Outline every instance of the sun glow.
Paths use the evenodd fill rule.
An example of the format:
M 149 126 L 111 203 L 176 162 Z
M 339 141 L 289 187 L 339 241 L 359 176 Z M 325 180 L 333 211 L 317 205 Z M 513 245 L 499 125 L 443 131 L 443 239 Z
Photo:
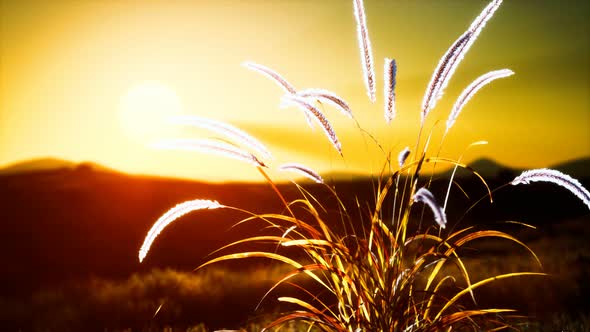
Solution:
M 169 119 L 182 113 L 183 108 L 180 98 L 172 88 L 156 81 L 144 81 L 130 88 L 121 99 L 120 110 L 120 122 L 123 132 L 132 140 L 141 143 L 151 144 L 164 138 L 170 138 L 176 131 L 175 127 L 169 123 Z
M 363 80 L 364 55 L 359 55 L 352 4 L 348 1 L 147 1 L 139 7 L 135 1 L 53 1 L 0 1 L 0 167 L 46 156 L 75 161 L 88 160 L 127 172 L 213 181 L 260 181 L 259 172 L 239 162 L 205 154 L 153 149 L 154 143 L 181 138 L 228 138 L 207 128 L 168 123 L 166 119 L 179 113 L 232 124 L 266 144 L 277 164 L 299 162 L 322 174 L 373 174 L 383 166 L 383 151 L 366 139 L 365 130 L 371 133 L 388 153 L 396 154 L 406 146 L 414 147 L 420 124 L 420 105 L 430 77 L 444 51 L 459 37 L 483 5 L 480 1 L 460 1 L 461 5 L 447 6 L 435 1 L 421 1 L 419 5 L 396 5 L 390 1 L 366 1 L 368 31 L 374 56 L 375 85 L 383 87 L 384 58 L 394 58 L 400 69 L 396 76 L 395 103 L 396 115 L 389 126 L 384 123 L 384 90 L 378 91 L 375 105 L 368 101 Z M 577 1 L 575 6 L 559 6 L 558 1 L 540 0 L 533 16 L 525 3 L 507 0 L 489 28 L 474 45 L 445 90 L 445 96 L 429 114 L 426 129 L 434 128 L 433 137 L 443 134 L 446 121 L 458 96 L 476 78 L 503 65 L 514 70 L 515 76 L 485 88 L 469 101 L 446 138 L 442 153 L 449 157 L 459 157 L 467 144 L 484 139 L 491 143 L 484 149 L 469 150 L 462 162 L 469 163 L 483 156 L 516 168 L 543 168 L 590 156 L 590 83 L 588 50 L 578 36 L 587 32 L 588 1 Z M 297 109 L 280 110 L 281 88 L 317 93 L 318 86 L 333 92 L 347 101 L 358 124 L 340 115 L 327 100 L 321 107 L 341 143 L 345 158 L 340 158 L 320 126 L 313 132 Z M 290 85 L 276 84 L 240 66 L 246 60 L 258 60 L 268 68 L 247 61 L 246 67 L 263 73 L 269 68 L 283 75 Z M 276 173 L 289 179 L 290 173 Z

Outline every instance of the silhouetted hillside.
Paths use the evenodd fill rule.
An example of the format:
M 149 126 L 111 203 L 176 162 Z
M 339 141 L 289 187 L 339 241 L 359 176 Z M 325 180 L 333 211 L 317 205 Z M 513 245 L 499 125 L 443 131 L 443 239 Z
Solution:
M 56 158 L 47 157 L 45 158 L 40 158 L 29 160 L 19 162 L 8 165 L 0 169 L 0 175 L 8 175 L 35 172 L 55 170 L 62 169 L 70 169 L 74 167 L 77 163 Z
M 75 169 L 84 170 L 90 170 L 115 171 L 96 163 L 86 162 L 78 163 L 57 158 L 47 157 L 45 158 L 38 158 L 14 163 L 6 166 L 0 169 L 0 175 L 17 175 L 27 173 L 45 172 L 59 170 L 71 170 Z
M 575 177 L 584 178 L 590 178 L 590 158 L 581 159 L 573 160 L 553 166 L 552 168 L 559 170 L 567 174 L 569 174 Z
M 230 226 L 247 216 L 227 210 L 196 212 L 171 225 L 157 241 L 145 264 L 139 265 L 137 261 L 137 251 L 148 229 L 163 212 L 182 201 L 199 198 L 215 199 L 226 205 L 239 207 L 252 212 L 279 212 L 283 210 L 280 200 L 267 184 L 211 184 L 189 181 L 132 176 L 80 166 L 78 167 L 0 176 L 0 210 L 2 214 L 2 230 L 0 248 L 3 261 L 13 268 L 0 276 L 3 285 L 27 282 L 29 288 L 79 275 L 124 276 L 132 272 L 157 266 L 193 267 L 199 264 L 204 256 L 221 246 L 248 233 L 260 231 L 246 226 L 229 231 Z M 504 220 L 521 220 L 535 224 L 584 215 L 586 207 L 565 189 L 549 184 L 536 184 L 515 187 L 507 186 L 494 193 L 494 204 L 490 204 L 485 187 L 475 176 L 458 178 L 451 190 L 448 212 L 449 220 L 466 218 L 470 222 L 492 222 Z M 356 207 L 356 198 L 371 203 L 374 197 L 373 184 L 368 179 L 333 183 L 345 203 L 350 204 L 349 213 L 355 217 L 366 217 L 367 211 Z M 481 168 L 498 176 L 485 178 L 492 189 L 507 183 L 517 173 L 487 161 L 473 164 L 475 169 Z M 336 203 L 328 190 L 321 186 L 308 183 L 307 188 L 328 208 L 336 209 Z M 445 197 L 449 177 L 436 176 L 431 187 L 437 197 Z M 296 198 L 300 194 L 291 184 L 279 186 L 288 198 Z M 469 207 L 481 197 L 481 202 L 468 212 Z M 11 291 L 20 288 L 9 286 Z M 582 179 L 588 186 L 588 179 Z
M 234 228 L 230 226 L 250 215 L 227 209 L 194 212 L 173 223 L 159 236 L 143 264 L 138 263 L 137 252 L 147 232 L 157 218 L 170 208 L 183 201 L 200 198 L 214 199 L 225 205 L 234 206 L 256 213 L 279 213 L 285 211 L 280 200 L 268 184 L 212 184 L 190 181 L 151 177 L 131 176 L 102 169 L 91 164 L 55 163 L 46 164 L 69 166 L 34 172 L 31 167 L 21 167 L 22 172 L 4 172 L 0 177 L 0 258 L 6 267 L 0 275 L 0 295 L 15 298 L 25 298 L 34 292 L 94 277 L 122 280 L 134 273 L 169 267 L 185 271 L 189 271 L 205 261 L 207 255 L 226 244 L 246 236 L 261 235 L 267 225 L 259 221 Z M 450 224 L 464 227 L 476 224 L 493 224 L 510 219 L 540 226 L 539 235 L 562 221 L 588 217 L 588 210 L 576 197 L 562 188 L 549 184 L 533 184 L 526 186 L 505 186 L 519 171 L 507 169 L 490 161 L 481 161 L 473 164 L 474 169 L 489 176 L 485 178 L 491 189 L 502 187 L 493 193 L 494 203 L 489 202 L 486 188 L 479 179 L 463 171 L 452 187 L 447 213 Z M 374 181 L 358 178 L 331 183 L 346 206 L 350 218 L 356 223 L 369 220 L 368 209 L 374 202 Z M 331 214 L 326 219 L 337 228 L 341 222 L 336 201 L 329 190 L 322 185 L 303 183 L 303 187 L 315 196 Z M 432 191 L 442 201 L 447 191 L 448 173 L 433 176 Z M 298 189 L 290 183 L 278 186 L 288 200 L 300 197 Z M 241 268 L 257 262 L 237 261 L 232 267 Z M 386 202 L 383 218 L 387 220 L 392 202 Z M 422 210 L 416 208 L 411 217 L 419 221 Z M 564 169 L 580 169 L 581 162 L 564 166 Z M 590 187 L 590 178 L 580 178 L 583 185 Z M 424 223 L 415 223 L 427 227 L 431 217 L 427 214 Z

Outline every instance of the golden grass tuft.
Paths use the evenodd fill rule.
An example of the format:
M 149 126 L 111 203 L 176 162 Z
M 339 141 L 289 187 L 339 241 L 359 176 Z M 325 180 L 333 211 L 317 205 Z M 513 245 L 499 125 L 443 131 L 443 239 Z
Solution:
M 239 224 L 263 221 L 267 225 L 265 234 L 236 241 L 219 250 L 227 250 L 245 244 L 272 244 L 272 250 L 240 251 L 215 257 L 202 264 L 199 269 L 222 261 L 263 258 L 280 262 L 291 268 L 268 291 L 261 302 L 273 295 L 290 309 L 267 325 L 267 329 L 280 328 L 295 321 L 304 323 L 311 328 L 326 331 L 422 331 L 460 330 L 469 327 L 475 330 L 495 330 L 511 327 L 510 318 L 515 316 L 514 309 L 479 307 L 476 292 L 484 286 L 510 278 L 545 276 L 541 271 L 516 271 L 475 278 L 471 274 L 463 256 L 464 249 L 483 239 L 500 239 L 524 248 L 530 255 L 530 265 L 541 264 L 534 252 L 525 244 L 508 233 L 474 227 L 458 228 L 445 215 L 447 196 L 443 207 L 437 204 L 435 195 L 429 190 L 432 180 L 420 177 L 424 165 L 441 163 L 466 169 L 481 180 L 491 199 L 492 193 L 486 182 L 476 171 L 453 159 L 426 156 L 430 137 L 421 143 L 421 135 L 426 115 L 435 105 L 460 61 L 502 2 L 493 0 L 440 60 L 424 97 L 420 133 L 410 160 L 408 147 L 400 153 L 397 165 L 386 159 L 384 168 L 392 171 L 377 175 L 374 198 L 356 197 L 360 218 L 349 212 L 341 193 L 310 169 L 299 164 L 288 164 L 287 169 L 301 172 L 327 188 L 338 207 L 329 209 L 319 200 L 295 182 L 300 197 L 289 201 L 274 183 L 265 168 L 256 156 L 232 149 L 232 158 L 237 156 L 253 163 L 284 205 L 283 213 L 255 214 L 232 207 L 222 207 L 241 211 L 247 215 Z M 341 145 L 327 119 L 307 98 L 320 97 L 330 100 L 348 113 L 348 104 L 331 94 L 299 92 L 277 73 L 261 65 L 246 63 L 247 67 L 260 72 L 274 80 L 286 91 L 283 101 L 302 107 L 308 116 L 317 120 L 336 149 L 342 154 Z M 375 100 L 375 86 L 370 42 L 368 38 L 363 1 L 353 0 L 367 93 L 371 101 Z M 425 214 L 417 218 L 422 206 L 414 202 L 425 202 L 434 214 L 434 222 L 426 224 L 426 229 L 416 231 L 415 224 L 422 223 Z M 560 176 L 558 180 L 563 181 L 581 193 L 582 199 L 588 196 L 571 179 Z M 517 182 L 536 181 L 535 174 L 525 175 Z M 385 119 L 393 120 L 393 106 L 383 106 L 392 114 Z M 290 287 L 294 292 L 274 295 Z M 392 104 L 393 90 L 385 103 Z M 473 89 L 462 105 L 479 89 Z M 500 77 L 493 74 L 487 82 Z M 341 220 L 341 225 L 334 224 L 333 220 Z

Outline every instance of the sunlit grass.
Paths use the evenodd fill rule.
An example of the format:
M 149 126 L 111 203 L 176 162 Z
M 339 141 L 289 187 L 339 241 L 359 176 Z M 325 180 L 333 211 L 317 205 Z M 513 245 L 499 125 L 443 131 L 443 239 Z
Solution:
M 315 197 L 302 186 L 294 183 L 299 192 L 299 198 L 287 199 L 271 178 L 267 169 L 273 168 L 273 161 L 258 157 L 245 142 L 221 133 L 223 142 L 207 141 L 206 150 L 253 164 L 284 204 L 282 212 L 254 213 L 210 201 L 216 208 L 236 210 L 247 215 L 239 224 L 263 221 L 267 226 L 263 235 L 243 239 L 229 244 L 199 268 L 226 261 L 259 258 L 281 262 L 291 269 L 279 276 L 263 297 L 261 303 L 275 299 L 285 309 L 264 328 L 288 329 L 293 322 L 324 331 L 430 331 L 472 329 L 498 330 L 526 325 L 526 320 L 509 301 L 498 305 L 478 300 L 479 294 L 513 279 L 539 277 L 545 277 L 541 262 L 533 250 L 511 234 L 497 230 L 472 226 L 457 227 L 453 220 L 448 220 L 445 209 L 448 197 L 437 197 L 431 178 L 422 176 L 424 167 L 432 168 L 440 164 L 468 170 L 487 192 L 486 199 L 493 200 L 493 194 L 487 183 L 477 172 L 457 160 L 439 155 L 445 137 L 464 105 L 482 87 L 493 80 L 512 75 L 510 70 L 493 71 L 482 76 L 465 89 L 451 113 L 437 153 L 431 153 L 431 142 L 436 130 L 426 127 L 426 119 L 441 97 L 457 67 L 502 1 L 493 0 L 442 57 L 426 90 L 421 111 L 421 121 L 415 147 L 408 158 L 407 150 L 402 150 L 396 164 L 393 151 L 387 151 L 382 172 L 375 175 L 374 197 L 356 197 L 357 207 L 344 205 L 344 195 L 355 194 L 338 191 L 328 183 L 323 183 L 332 196 L 326 199 L 336 203 L 336 208 L 328 209 L 325 201 Z M 322 111 L 323 104 L 350 110 L 343 98 L 321 89 L 299 91 L 273 69 L 248 62 L 248 67 L 275 81 L 285 90 L 281 106 L 295 106 L 304 112 L 310 125 L 322 128 L 331 145 L 343 156 L 343 147 L 334 128 Z M 362 0 L 353 0 L 365 82 L 370 101 L 375 103 L 375 83 L 372 53 Z M 526 262 L 496 269 L 493 261 L 473 260 L 471 251 L 480 241 L 501 241 Z M 535 170 L 522 174 L 509 184 L 515 185 L 538 181 L 553 182 L 571 191 L 587 204 L 589 194 L 577 181 L 564 174 L 551 170 Z M 156 236 L 164 227 L 187 212 L 203 209 L 201 199 L 180 204 L 162 217 L 150 232 L 138 258 L 143 260 Z M 388 99 L 384 108 L 387 122 L 393 118 L 396 70 L 390 69 L 385 72 Z M 203 142 L 197 140 L 167 143 L 168 148 L 203 150 Z M 299 165 L 297 169 L 320 184 L 324 180 L 311 169 Z M 260 245 L 264 249 L 240 251 L 240 245 Z M 178 206 L 183 206 L 182 213 L 177 213 Z M 386 60 L 387 68 L 394 62 Z M 234 248 L 237 252 L 224 253 Z M 447 182 L 453 186 L 453 177 Z
M 258 331 L 273 321 L 281 313 L 274 307 L 272 295 L 262 306 L 269 310 L 254 312 L 258 299 L 278 280 L 290 271 L 289 267 L 276 264 L 271 266 L 260 265 L 244 269 L 231 266 L 223 267 L 215 266 L 194 272 L 157 269 L 118 280 L 95 278 L 37 292 L 28 300 L 0 301 L 0 317 L 10 317 L 7 321 L 19 319 L 42 331 L 87 330 L 83 327 L 101 325 L 101 331 L 149 330 L 154 331 L 211 331 L 215 329 L 210 316 L 203 311 L 209 307 L 213 308 L 212 301 L 219 303 L 214 309 L 226 308 L 225 316 L 240 315 L 238 320 L 215 325 L 231 329 L 243 329 L 247 331 Z M 572 238 L 559 229 L 551 235 L 529 242 L 545 265 L 546 272 L 556 276 L 549 278 L 538 278 L 533 282 L 512 283 L 500 282 L 492 285 L 477 296 L 479 303 L 490 303 L 504 297 L 512 305 L 526 312 L 537 312 L 533 320 L 517 321 L 519 330 L 527 331 L 586 331 L 590 326 L 590 317 L 587 313 L 565 308 L 573 301 L 579 301 L 584 294 L 578 285 L 581 271 L 575 264 L 586 254 L 563 250 L 569 246 L 580 249 L 584 245 L 583 234 L 572 242 Z M 522 270 L 529 267 L 529 255 L 514 246 L 506 246 L 502 240 L 483 243 L 471 249 L 481 251 L 463 258 L 473 280 L 477 280 L 496 274 Z M 459 277 L 459 271 L 453 266 L 448 266 L 443 273 Z M 578 220 L 576 224 L 587 223 L 587 219 Z M 290 331 L 287 327 L 281 331 Z

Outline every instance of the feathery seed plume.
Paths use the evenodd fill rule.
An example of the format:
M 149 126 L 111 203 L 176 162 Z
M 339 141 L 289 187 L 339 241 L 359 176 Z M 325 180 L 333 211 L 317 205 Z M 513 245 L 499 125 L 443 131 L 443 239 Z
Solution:
M 395 91 L 396 81 L 397 67 L 395 59 L 385 58 L 384 73 L 384 79 L 385 89 L 384 93 L 385 101 L 385 109 L 384 113 L 385 119 L 388 125 L 392 121 L 396 114 L 395 109 Z
M 476 19 L 472 23 L 467 31 L 458 39 L 453 44 L 441 59 L 437 67 L 434 72 L 425 94 L 422 105 L 422 125 L 427 115 L 435 106 L 437 102 L 442 96 L 446 87 L 459 64 L 465 55 L 477 38 L 486 24 L 501 4 L 503 0 L 494 0 L 488 4 Z
M 437 102 L 443 95 L 443 85 L 450 80 L 450 79 L 462 57 L 463 46 L 467 43 L 467 39 L 471 36 L 471 32 L 468 31 L 456 40 L 447 51 L 440 60 L 432 76 L 423 99 L 421 117 L 421 124 L 423 124 L 428 114 L 435 106 Z
M 309 115 L 316 119 L 316 120 L 320 125 L 323 129 L 326 135 L 329 139 L 338 152 L 342 155 L 341 145 L 337 137 L 335 132 L 327 119 L 321 111 L 316 107 L 308 102 L 305 98 L 294 95 L 284 95 L 282 99 L 281 106 L 287 106 L 292 105 L 297 107 L 305 112 Z
M 306 98 L 312 98 L 331 105 L 341 111 L 345 115 L 350 118 L 354 117 L 353 116 L 350 107 L 347 102 L 333 92 L 323 89 L 315 89 L 311 88 L 298 91 L 296 95 Z
M 285 92 L 293 94 L 296 93 L 296 89 L 284 78 L 279 74 L 273 70 L 265 66 L 256 63 L 250 62 L 243 62 L 243 66 L 252 70 L 260 73 L 275 81 Z
M 187 116 L 174 116 L 169 120 L 174 124 L 194 126 L 210 130 L 232 139 L 260 153 L 266 158 L 271 158 L 272 156 L 269 150 L 265 146 L 265 145 L 255 138 L 242 130 L 227 123 L 210 119 L 197 116 L 185 115 Z
M 374 103 L 376 99 L 375 74 L 374 74 L 372 50 L 367 28 L 363 0 L 353 0 L 354 8 L 354 13 L 357 25 L 357 35 L 362 62 L 365 84 L 370 101 Z
M 400 167 L 402 167 L 410 154 L 410 150 L 409 147 L 406 147 L 399 153 L 398 158 L 398 163 Z
M 480 89 L 494 80 L 510 76 L 515 73 L 508 69 L 502 69 L 500 70 L 492 71 L 485 74 L 481 76 L 475 80 L 466 88 L 463 91 L 455 103 L 450 114 L 446 124 L 446 132 L 448 132 L 455 122 L 457 117 L 463 108 L 467 103 Z
M 446 225 L 446 217 L 445 213 L 442 208 L 438 205 L 434 196 L 429 190 L 423 187 L 418 190 L 413 197 L 413 202 L 420 202 L 424 203 L 429 206 L 433 213 L 436 221 L 439 226 L 444 229 Z
M 233 145 L 219 141 L 207 139 L 173 139 L 159 142 L 154 145 L 154 147 L 164 149 L 196 151 L 216 154 L 244 161 L 258 167 L 267 167 L 264 163 L 259 160 L 256 156 L 249 152 L 241 149 Z
M 588 190 L 582 186 L 580 182 L 566 174 L 560 172 L 556 170 L 548 169 L 536 169 L 525 171 L 511 182 L 512 185 L 524 184 L 528 184 L 531 182 L 548 182 L 556 184 L 570 191 L 575 195 L 590 209 L 590 194 Z
M 307 124 L 313 131 L 315 128 L 313 122 L 312 116 L 310 116 L 309 112 L 305 111 L 303 113 Z M 289 107 L 293 103 L 288 103 L 283 100 L 285 96 L 289 96 L 289 94 L 285 94 L 281 99 L 281 101 L 279 105 L 279 107 L 284 109 L 285 108 Z M 294 94 L 294 96 L 297 96 L 297 94 Z
M 473 43 L 487 23 L 491 18 L 495 12 L 500 6 L 503 0 L 493 0 L 484 8 L 478 17 L 474 20 L 470 26 L 469 31 L 473 33 L 473 37 L 470 42 L 471 43 L 465 47 L 470 47 L 472 42 Z
M 148 233 L 139 251 L 139 262 L 141 263 L 146 256 L 152 244 L 161 231 L 172 222 L 190 212 L 197 210 L 222 208 L 223 206 L 216 201 L 196 199 L 196 200 L 187 201 L 179 204 L 169 210 L 157 220 Z
M 287 171 L 292 171 L 300 174 L 318 183 L 323 183 L 323 179 L 322 178 L 319 174 L 308 167 L 304 165 L 296 163 L 287 163 L 280 166 L 278 170 Z

